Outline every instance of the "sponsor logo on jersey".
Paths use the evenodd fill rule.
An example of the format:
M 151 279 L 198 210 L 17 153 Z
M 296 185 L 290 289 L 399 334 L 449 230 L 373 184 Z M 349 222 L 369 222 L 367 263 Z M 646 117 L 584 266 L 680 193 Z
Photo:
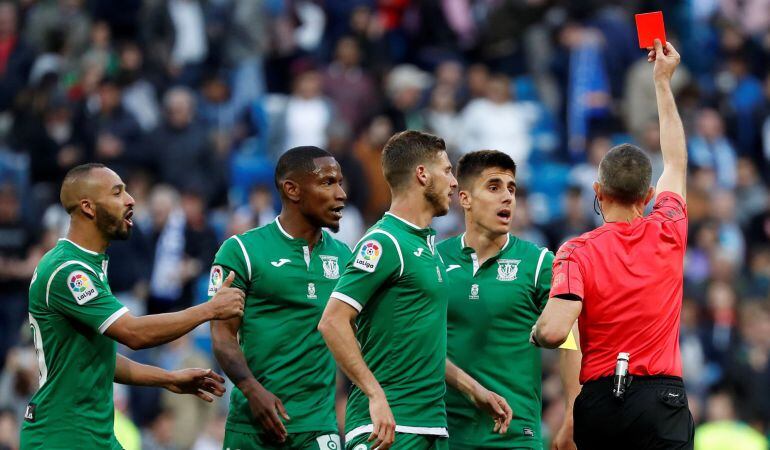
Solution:
M 553 288 L 560 285 L 565 282 L 566 278 L 565 274 L 563 273 L 558 273 L 553 279 L 552 284 Z
M 522 260 L 508 259 L 499 259 L 498 262 L 498 267 L 497 280 L 502 281 L 514 281 L 517 277 L 518 265 Z
M 208 289 L 208 295 L 211 296 L 215 295 L 221 287 L 224 279 L 223 275 L 223 271 L 222 267 L 218 265 L 213 265 L 210 272 L 210 277 Z
M 360 250 L 357 254 L 353 266 L 368 272 L 374 272 L 382 255 L 382 246 L 377 240 L 368 240 L 361 245 Z
M 453 270 L 460 268 L 462 266 L 454 264 L 450 264 L 448 268 L 446 270 L 447 273 Z
M 280 267 L 292 261 L 290 259 L 282 258 L 277 261 L 271 261 L 271 265 L 272 265 L 275 267 Z
M 329 279 L 337 279 L 340 277 L 338 261 L 338 256 L 320 255 L 322 261 L 322 265 L 325 277 Z
M 534 437 L 535 435 L 533 430 L 529 427 L 524 427 L 522 430 L 522 432 L 525 436 Z
M 70 274 L 67 284 L 77 303 L 81 305 L 97 297 L 98 293 L 90 277 L 84 271 L 75 271 Z
M 425 249 L 421 247 L 416 250 L 418 251 L 413 252 L 414 255 L 418 257 L 420 257 L 422 253 L 424 250 Z
M 307 292 L 307 298 L 310 299 L 317 299 L 315 283 L 308 283 Z
M 26 408 L 24 415 L 24 420 L 28 422 L 34 423 L 35 421 L 35 414 L 36 404 L 32 403 L 29 403 Z
M 470 301 L 471 300 L 478 300 L 479 298 L 479 285 L 477 284 L 472 284 L 469 296 Z
M 339 436 L 335 434 L 330 434 L 317 437 L 316 440 L 321 450 L 338 450 L 342 449 Z

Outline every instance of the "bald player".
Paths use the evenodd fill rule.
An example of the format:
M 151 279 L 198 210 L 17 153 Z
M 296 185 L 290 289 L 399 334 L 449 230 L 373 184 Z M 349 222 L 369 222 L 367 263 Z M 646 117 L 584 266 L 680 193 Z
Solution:
M 60 196 L 61 202 L 70 216 L 69 235 L 43 256 L 32 278 L 29 296 L 29 318 L 39 366 L 39 388 L 26 409 L 21 434 L 21 449 L 70 449 L 77 448 L 122 449 L 113 432 L 114 422 L 113 383 L 163 387 L 174 393 L 195 395 L 206 401 L 214 400 L 209 394 L 220 396 L 224 393 L 223 378 L 208 369 L 185 369 L 171 372 L 155 367 L 143 365 L 116 354 L 116 341 L 135 349 L 156 346 L 176 339 L 206 321 L 231 319 L 243 315 L 244 292 L 228 286 L 234 278 L 231 273 L 212 301 L 176 313 L 135 317 L 114 296 L 107 281 L 108 259 L 104 252 L 112 240 L 125 240 L 131 232 L 134 202 L 120 177 L 102 164 L 87 164 L 73 168 L 64 179 Z

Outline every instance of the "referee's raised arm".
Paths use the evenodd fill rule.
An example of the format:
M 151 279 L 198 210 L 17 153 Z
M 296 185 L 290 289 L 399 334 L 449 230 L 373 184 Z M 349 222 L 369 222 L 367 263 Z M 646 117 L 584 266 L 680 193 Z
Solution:
M 674 192 L 686 200 L 686 184 L 687 152 L 684 129 L 675 102 L 671 87 L 671 79 L 680 61 L 680 55 L 669 41 L 664 47 L 658 39 L 655 39 L 655 48 L 648 53 L 648 61 L 654 62 L 653 73 L 660 127 L 660 143 L 664 164 L 664 168 L 656 187 L 656 192 Z

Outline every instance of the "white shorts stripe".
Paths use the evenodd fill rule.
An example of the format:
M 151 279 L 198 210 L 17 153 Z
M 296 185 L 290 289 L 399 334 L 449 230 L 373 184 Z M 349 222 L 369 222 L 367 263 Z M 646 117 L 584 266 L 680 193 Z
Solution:
M 409 434 L 428 435 L 444 437 L 449 437 L 446 427 L 420 427 L 396 425 L 395 431 L 399 433 Z M 345 435 L 345 442 L 349 441 L 360 435 L 373 432 L 373 424 L 371 424 L 356 427 Z

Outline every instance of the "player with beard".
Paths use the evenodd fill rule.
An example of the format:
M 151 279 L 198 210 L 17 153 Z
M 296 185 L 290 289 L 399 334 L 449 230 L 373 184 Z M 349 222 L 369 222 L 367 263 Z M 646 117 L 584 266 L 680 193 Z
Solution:
M 348 399 L 346 417 L 346 446 L 349 450 L 376 449 L 447 449 L 447 422 L 444 399 L 447 382 L 469 395 L 478 406 L 493 413 L 500 429 L 506 429 L 512 413 L 503 399 L 484 389 L 471 389 L 477 383 L 446 360 L 447 288 L 444 264 L 435 248 L 435 231 L 428 227 L 434 217 L 447 214 L 452 195 L 457 185 L 443 139 L 417 131 L 405 131 L 392 136 L 384 148 L 382 158 L 383 172 L 391 189 L 392 203 L 389 212 L 366 233 L 354 250 L 354 255 L 338 283 L 324 312 L 319 328 L 339 365 L 355 385 Z
M 243 292 L 229 287 L 232 275 L 215 300 L 177 313 L 135 317 L 113 296 L 107 281 L 108 258 L 104 253 L 111 240 L 126 240 L 131 231 L 134 200 L 127 192 L 124 183 L 116 173 L 100 164 L 87 164 L 70 169 L 63 182 L 60 195 L 61 203 L 70 215 L 69 235 L 43 256 L 35 271 L 30 285 L 29 316 L 39 367 L 39 388 L 27 408 L 21 433 L 21 449 L 122 448 L 114 435 L 113 383 L 163 387 L 175 393 L 193 394 L 207 401 L 212 401 L 210 394 L 222 396 L 224 379 L 209 369 L 187 369 L 171 372 L 155 367 L 143 365 L 116 354 L 116 341 L 135 349 L 159 345 L 176 339 L 206 321 L 232 318 L 243 314 Z
M 331 154 L 317 147 L 295 147 L 280 156 L 275 173 L 275 182 L 281 197 L 282 211 L 272 223 L 232 237 L 225 241 L 216 255 L 211 271 L 210 296 L 218 292 L 224 273 L 235 272 L 233 285 L 246 291 L 245 316 L 212 324 L 213 347 L 216 358 L 236 387 L 232 392 L 223 449 L 338 449 L 340 445 L 334 403 L 336 367 L 317 329 L 317 324 L 340 274 L 339 267 L 349 261 L 350 249 L 321 228 L 338 230 L 341 213 L 347 197 L 343 189 L 341 168 Z

